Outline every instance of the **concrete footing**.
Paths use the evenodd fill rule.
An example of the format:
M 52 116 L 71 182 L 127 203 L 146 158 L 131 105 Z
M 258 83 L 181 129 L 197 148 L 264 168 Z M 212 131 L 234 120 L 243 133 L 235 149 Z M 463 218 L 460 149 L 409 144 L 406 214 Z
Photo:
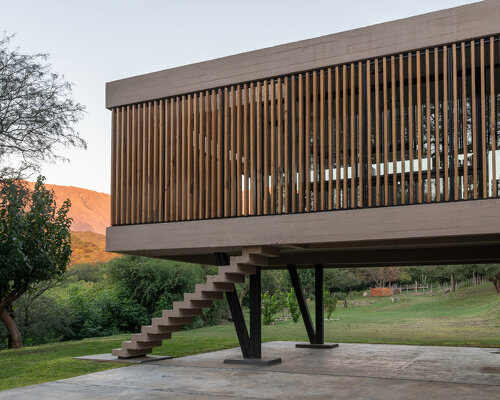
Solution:
M 264 359 L 240 358 L 230 358 L 224 360 L 225 365 L 226 364 L 235 364 L 244 365 L 263 366 L 267 366 L 279 364 L 283 361 L 282 360 L 281 358 Z
M 109 353 L 105 353 L 103 354 L 92 355 L 88 356 L 74 357 L 75 359 L 88 361 L 99 362 L 109 362 L 129 364 L 142 364 L 154 361 L 159 361 L 166 360 L 174 358 L 170 356 L 162 356 L 152 355 L 142 356 L 127 358 L 121 358 L 114 356 Z
M 303 348 L 322 349 L 327 349 L 338 348 L 338 343 L 325 343 L 321 344 L 303 343 L 298 343 L 294 346 L 297 348 Z

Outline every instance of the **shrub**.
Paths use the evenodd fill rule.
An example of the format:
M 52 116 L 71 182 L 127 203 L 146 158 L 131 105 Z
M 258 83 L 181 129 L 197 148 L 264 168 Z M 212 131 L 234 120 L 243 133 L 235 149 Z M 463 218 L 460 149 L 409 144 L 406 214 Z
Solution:
M 287 293 L 288 308 L 290 312 L 293 322 L 296 323 L 299 321 L 300 315 L 300 311 L 296 295 L 293 288 Z

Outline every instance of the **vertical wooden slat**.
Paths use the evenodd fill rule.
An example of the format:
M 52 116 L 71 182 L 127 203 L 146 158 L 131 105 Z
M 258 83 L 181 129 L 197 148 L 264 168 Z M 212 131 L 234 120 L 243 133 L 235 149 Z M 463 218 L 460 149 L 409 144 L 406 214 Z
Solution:
M 298 178 L 299 182 L 298 197 L 298 211 L 303 213 L 304 209 L 304 195 L 305 197 L 304 188 L 304 144 L 304 105 L 303 74 L 299 74 L 298 79 L 298 121 L 299 127 L 298 150 Z
M 297 95 L 297 80 L 296 76 L 291 76 L 291 97 L 290 101 L 291 107 L 291 124 L 292 122 L 291 131 L 291 161 L 290 182 L 291 188 L 290 192 L 292 197 L 291 198 L 291 212 L 294 213 L 297 211 L 297 99 L 296 101 Z
M 186 96 L 182 96 L 181 121 L 181 194 L 181 220 L 187 220 L 187 187 L 188 189 L 187 180 L 187 113 Z
M 282 102 L 283 98 L 282 87 L 282 82 L 281 78 L 278 78 L 277 83 L 277 155 L 276 153 L 277 161 L 277 210 L 278 214 L 281 214 L 283 210 L 283 185 L 282 187 L 283 179 L 283 107 Z
M 271 214 L 276 214 L 276 194 L 277 190 L 276 173 L 276 119 L 275 88 L 275 84 L 274 80 L 270 80 L 270 104 L 271 126 L 271 157 L 270 155 L 271 163 L 271 211 L 270 209 Z
M 186 130 L 186 153 L 185 155 L 187 160 L 186 173 L 187 177 L 186 184 L 186 203 L 186 220 L 192 220 L 193 202 L 192 173 L 193 158 L 192 127 L 192 96 L 188 94 L 187 98 L 186 119 L 187 119 Z
M 440 101 L 439 100 L 439 50 L 436 46 L 434 49 L 434 102 L 435 123 L 434 125 L 435 133 L 435 171 L 436 201 L 440 203 L 441 197 L 440 172 L 440 130 L 439 117 L 440 113 L 439 108 Z
M 117 223 L 116 213 L 117 187 L 116 189 L 117 181 L 116 177 L 117 171 L 117 108 L 113 108 L 111 115 L 111 180 L 111 186 L 110 190 L 111 194 L 110 219 L 111 225 L 116 225 Z
M 487 183 L 488 174 L 487 165 L 487 156 L 486 147 L 487 143 L 486 126 L 486 110 L 485 75 L 485 66 L 484 43 L 484 39 L 480 39 L 480 78 L 481 112 L 481 147 L 482 155 L 481 159 L 482 163 L 481 170 L 482 168 L 482 198 L 488 198 Z
M 355 107 L 355 64 L 351 62 L 350 69 L 350 79 L 351 83 L 350 94 L 350 148 L 351 182 L 350 196 L 351 200 L 351 208 L 356 208 L 356 167 L 357 163 L 355 153 L 356 155 L 356 145 L 355 141 L 356 137 L 355 116 L 356 112 Z
M 164 101 L 160 100 L 158 105 L 159 109 L 158 111 L 159 137 L 159 150 L 158 148 L 159 156 L 159 185 L 158 189 L 159 195 L 159 200 L 158 221 L 163 222 L 164 220 L 164 208 L 165 204 L 164 197 L 165 179 L 164 175 L 165 171 L 164 164 L 165 166 L 165 145 L 164 141 L 165 137 L 164 122 Z
M 119 139 L 120 142 L 118 158 L 120 162 L 119 185 L 119 206 L 118 208 L 119 212 L 118 225 L 125 224 L 126 220 L 125 219 L 126 204 L 125 189 L 126 183 L 125 179 L 126 173 L 126 143 L 125 141 L 126 137 L 125 135 L 126 111 L 125 107 L 120 107 L 120 116 Z
M 392 156 L 393 194 L 393 205 L 397 205 L 397 150 L 396 113 L 396 69 L 395 56 L 391 56 L 391 117 L 392 127 L 391 126 L 392 133 Z
M 340 194 L 341 191 L 340 186 L 341 173 L 340 154 L 340 93 L 339 72 L 339 68 L 337 65 L 335 68 L 335 147 L 336 159 L 335 163 L 336 169 L 336 209 L 340 209 L 341 205 L 341 201 Z
M 169 204 L 169 221 L 175 221 L 176 186 L 176 120 L 176 103 L 174 97 L 170 101 L 170 156 L 169 165 L 170 181 Z M 144 148 L 143 150 L 143 156 L 144 154 Z
M 236 200 L 237 192 L 237 176 L 236 172 L 237 168 L 237 151 L 236 128 L 237 121 L 236 118 L 236 94 L 235 87 L 231 85 L 231 90 L 230 95 L 231 99 L 230 112 L 231 132 L 230 136 L 231 136 L 230 142 L 231 160 L 230 172 L 231 176 L 230 181 L 231 188 L 230 189 L 230 203 L 231 201 L 230 214 L 232 216 L 237 216 L 237 204 Z
M 366 95 L 367 113 L 366 117 L 367 135 L 367 159 L 366 161 L 368 165 L 367 172 L 368 172 L 367 177 L 368 182 L 367 191 L 367 195 L 368 207 L 371 207 L 373 205 L 372 200 L 372 140 L 372 121 L 371 98 L 371 62 L 369 59 L 366 63 L 366 87 L 367 85 Z
M 389 205 L 389 185 L 388 162 L 388 104 L 387 81 L 387 58 L 383 56 L 383 143 L 384 165 L 384 204 L 385 206 Z
M 136 209 L 137 205 L 136 188 L 137 176 L 136 174 L 137 170 L 136 166 L 137 160 L 137 131 L 136 122 L 137 124 L 136 115 L 136 106 L 132 104 L 130 112 L 131 110 L 131 188 L 130 186 L 131 193 L 130 214 L 131 212 L 130 221 L 131 225 L 136 223 Z
M 223 145 L 224 173 L 223 182 L 224 190 L 224 217 L 228 217 L 230 214 L 231 203 L 230 194 L 230 181 L 231 177 L 230 160 L 230 147 L 231 141 L 230 118 L 230 112 L 229 108 L 230 104 L 229 92 L 227 86 L 223 91 L 224 101 L 224 126 L 223 139 L 224 147 Z
M 412 53 L 408 53 L 408 117 L 408 132 L 409 154 L 410 165 L 409 166 L 409 203 L 412 204 L 414 203 L 414 175 L 413 140 L 413 74 L 413 65 L 412 61 L 413 55 Z
M 459 133 L 458 124 L 458 100 L 457 89 L 458 91 L 457 63 L 456 44 L 452 44 L 452 49 L 453 71 L 453 100 L 453 134 L 454 162 L 454 199 L 457 200 L 459 199 L 459 191 L 458 156 L 458 131 Z
M 249 143 L 250 153 L 249 157 L 250 171 L 249 210 L 249 215 L 255 215 L 256 206 L 255 202 L 256 186 L 256 156 L 255 141 L 256 137 L 255 126 L 255 86 L 253 82 L 252 82 L 249 89 L 250 93 L 249 94 L 250 109 L 249 120 Z
M 127 105 L 126 110 L 126 158 L 125 162 L 126 166 L 126 185 L 125 189 L 126 201 L 125 220 L 125 224 L 131 224 L 131 193 L 132 175 L 131 171 L 132 147 L 132 134 L 131 107 Z
M 220 198 L 218 188 L 219 188 L 217 164 L 218 160 L 218 151 L 217 147 L 218 143 L 218 113 L 217 109 L 218 98 L 216 89 L 211 91 L 211 124 L 212 128 L 211 135 L 211 170 L 210 175 L 211 187 L 210 192 L 211 190 L 211 217 L 213 218 L 217 217 L 217 210 L 218 212 Z
M 476 94 L 475 59 L 475 42 L 476 41 L 472 40 L 470 46 L 471 56 L 470 60 L 471 66 L 471 95 L 472 105 L 471 110 L 472 114 L 471 117 L 472 133 L 473 155 L 473 195 L 474 199 L 478 199 L 478 194 L 477 169 L 478 165 L 477 154 L 477 134 L 476 101 Z
M 310 108 L 310 74 L 306 72 L 305 77 L 305 83 L 306 87 L 305 92 L 305 144 L 304 142 L 305 150 L 305 164 L 304 168 L 305 180 L 305 211 L 311 211 L 311 175 L 310 171 L 311 161 L 311 143 L 310 120 L 311 111 Z
M 171 188 L 170 173 L 170 155 L 171 151 L 170 142 L 170 110 L 169 103 L 168 99 L 165 99 L 163 104 L 164 126 L 164 161 L 163 165 L 164 171 L 164 186 L 163 221 L 167 223 L 170 219 L 170 192 Z M 138 165 L 140 165 L 140 142 L 139 140 L 138 149 Z M 140 190 L 138 187 L 138 202 L 140 198 Z M 138 174 L 138 181 L 140 181 L 140 171 Z M 137 206 L 140 207 L 140 202 Z
M 142 157 L 143 153 L 143 142 L 142 119 L 142 111 L 141 104 L 136 105 L 136 136 L 137 134 L 136 143 L 137 154 L 136 171 L 136 223 L 142 223 L 142 187 L 143 165 Z
M 256 180 L 256 197 L 257 201 L 256 210 L 257 215 L 262 215 L 262 149 L 262 85 L 260 81 L 257 84 L 256 107 L 256 171 L 257 175 Z
M 359 62 L 358 65 L 358 183 L 359 203 L 359 207 L 364 207 L 364 194 L 363 171 L 365 166 L 366 160 L 364 160 L 364 149 L 363 144 L 364 140 L 363 135 L 363 121 L 365 117 L 363 113 L 363 92 L 362 88 L 363 82 L 363 71 L 362 62 Z
M 333 84 L 332 69 L 328 67 L 327 80 L 328 104 L 328 172 L 329 170 L 328 179 L 328 209 L 331 210 L 333 209 L 333 148 L 333 137 L 334 133 L 333 128 Z
M 312 135 L 313 159 L 312 169 L 313 175 L 313 196 L 312 200 L 313 204 L 313 210 L 318 211 L 318 207 L 319 203 L 318 198 L 318 73 L 315 71 L 312 72 L 313 80 L 313 89 L 312 93 L 313 107 L 313 111 L 312 115 L 313 121 L 313 131 Z
M 495 48 L 494 50 L 495 38 L 491 36 L 489 40 L 490 46 L 490 62 L 489 66 L 490 70 L 490 129 L 491 143 L 492 165 L 492 197 L 497 197 L 497 189 L 496 166 L 496 136 L 497 132 L 496 119 L 496 103 L 495 80 Z
M 149 144 L 148 116 L 149 107 L 147 102 L 142 104 L 141 111 L 141 126 L 140 128 L 142 132 L 142 166 L 143 170 L 141 186 L 142 186 L 142 195 L 141 200 L 142 204 L 141 217 L 141 222 L 144 223 L 148 222 L 148 178 L 149 156 L 148 152 Z
M 421 89 L 421 60 L 420 51 L 416 51 L 416 61 L 417 97 L 416 103 L 417 109 L 417 130 L 418 170 L 418 203 L 422 203 L 423 199 L 422 168 L 422 158 L 423 154 L 422 147 L 423 140 L 422 139 L 422 112 Z
M 464 189 L 463 197 L 466 201 L 468 198 L 468 133 L 467 110 L 467 79 L 466 56 L 466 45 L 464 41 L 461 44 L 462 78 L 462 129 L 463 141 L 464 163 L 464 177 L 463 175 Z
M 243 215 L 249 215 L 249 201 L 250 197 L 249 182 L 250 169 L 249 154 L 249 134 L 248 130 L 249 118 L 248 113 L 249 115 L 249 93 L 247 83 L 244 86 L 244 115 L 243 119 L 244 133 L 244 137 L 243 141 L 244 145 L 244 171 L 243 192 L 244 196 Z
M 212 93 L 206 90 L 205 97 L 205 133 L 206 131 L 205 156 L 205 218 L 212 218 L 212 188 L 211 169 L 212 147 L 212 116 L 211 108 L 212 99 L 211 101 Z
M 205 209 L 206 194 L 205 179 L 205 167 L 206 145 L 205 140 L 206 136 L 205 117 L 205 99 L 204 92 L 200 92 L 198 100 L 199 104 L 199 170 L 199 218 L 202 219 L 206 218 Z
M 342 78 L 343 82 L 342 87 L 342 99 L 343 105 L 342 109 L 343 121 L 343 180 L 343 208 L 347 208 L 348 206 L 348 151 L 347 153 L 348 147 L 347 120 L 347 65 L 343 65 L 343 69 Z
M 237 153 L 236 176 L 237 181 L 236 200 L 236 212 L 237 216 L 241 216 L 243 211 L 242 208 L 242 199 L 243 194 L 242 183 L 242 157 L 243 145 L 242 145 L 244 141 L 242 127 L 242 92 L 241 87 L 239 84 L 236 89 L 237 102 L 236 117 L 236 143 Z
M 284 164 L 283 168 L 284 172 L 284 185 L 283 189 L 284 197 L 284 202 L 283 206 L 286 213 L 290 212 L 290 176 L 289 153 L 289 128 L 290 130 L 289 121 L 289 84 L 290 78 L 284 78 L 283 87 L 284 91 L 283 98 L 283 117 L 284 121 L 283 140 L 283 152 Z
M 444 189 L 445 193 L 444 197 L 445 201 L 449 201 L 449 152 L 448 154 L 449 142 L 448 103 L 448 61 L 447 46 L 444 46 L 443 51 L 443 107 L 444 111 L 443 124 L 444 128 L 443 139 L 444 155 L 443 153 L 444 180 Z
M 155 143 L 154 134 L 154 107 L 153 102 L 148 102 L 148 115 L 147 119 L 148 139 L 148 155 L 147 192 L 147 222 L 153 222 L 154 208 L 154 163 L 155 159 L 154 154 L 154 141 Z
M 399 70 L 400 92 L 399 100 L 400 112 L 400 152 L 401 172 L 400 176 L 401 186 L 401 204 L 404 205 L 406 200 L 406 189 L 405 185 L 406 177 L 406 162 L 405 151 L 406 147 L 405 138 L 405 105 L 404 96 L 405 92 L 404 69 L 404 59 L 402 53 L 399 56 Z
M 375 99 L 375 137 L 376 159 L 376 206 L 381 206 L 381 178 L 380 163 L 381 159 L 380 152 L 380 98 L 379 87 L 380 83 L 379 72 L 379 60 L 375 59 L 374 63 L 375 79 L 375 91 L 374 95 Z
M 218 89 L 217 94 L 216 104 L 217 110 L 217 138 L 216 147 L 217 169 L 216 173 L 217 179 L 217 189 L 216 200 L 217 204 L 216 215 L 218 217 L 223 217 L 224 195 L 224 189 L 223 176 L 224 172 L 223 135 L 224 126 L 223 115 L 223 93 L 222 89 Z
M 192 214 L 193 219 L 199 219 L 199 209 L 200 211 L 199 202 L 199 140 L 200 136 L 199 115 L 198 108 L 199 102 L 198 97 L 195 93 L 193 96 L 193 112 L 192 116 L 193 120 L 193 131 L 192 135 L 193 139 L 192 141 L 193 145 L 193 216 Z
M 319 152 L 320 160 L 320 180 L 319 185 L 320 207 L 321 210 L 325 210 L 325 148 L 325 86 L 325 77 L 324 70 L 320 70 L 320 148 Z
M 263 115 L 263 182 L 263 214 L 266 215 L 269 213 L 269 147 L 270 140 L 269 133 L 269 85 L 267 81 L 263 81 L 263 108 L 264 106 Z
M 432 198 L 431 183 L 431 125 L 430 121 L 431 117 L 430 89 L 430 53 L 429 49 L 426 49 L 425 54 L 425 58 L 426 90 L 426 106 L 425 104 L 426 112 L 426 132 L 427 136 L 426 140 L 427 166 L 427 175 L 426 179 L 427 183 L 427 203 L 431 202 Z

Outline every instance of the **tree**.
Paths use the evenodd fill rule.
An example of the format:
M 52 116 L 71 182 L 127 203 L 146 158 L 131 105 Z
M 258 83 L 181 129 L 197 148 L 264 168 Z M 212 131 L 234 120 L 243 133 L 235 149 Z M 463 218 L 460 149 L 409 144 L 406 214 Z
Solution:
M 400 272 L 399 268 L 395 267 L 373 267 L 371 268 L 365 268 L 365 272 L 371 281 L 375 283 L 376 287 L 385 287 L 388 285 L 390 286 L 392 283 L 398 281 L 400 277 Z
M 57 154 L 58 146 L 86 148 L 86 143 L 75 130 L 74 126 L 83 116 L 84 106 L 74 101 L 71 96 L 73 86 L 61 76 L 51 71 L 51 67 L 47 62 L 47 54 L 26 55 L 10 48 L 11 36 L 2 35 L 0 39 L 0 178 L 19 177 L 39 171 L 41 163 L 67 159 Z
M 46 189 L 43 182 L 45 178 L 39 177 L 32 192 L 22 182 L 10 179 L 0 182 L 0 318 L 7 328 L 13 348 L 23 347 L 22 337 L 9 311 L 12 307 L 12 303 L 25 293 L 35 290 L 43 282 L 54 280 L 59 278 L 63 275 L 70 260 L 71 248 L 70 226 L 72 221 L 68 216 L 70 201 L 66 200 L 58 210 L 56 205 L 53 192 Z
M 500 264 L 487 264 L 489 265 L 478 266 L 478 268 L 479 272 L 486 276 L 487 279 L 494 284 L 497 294 L 500 295 Z

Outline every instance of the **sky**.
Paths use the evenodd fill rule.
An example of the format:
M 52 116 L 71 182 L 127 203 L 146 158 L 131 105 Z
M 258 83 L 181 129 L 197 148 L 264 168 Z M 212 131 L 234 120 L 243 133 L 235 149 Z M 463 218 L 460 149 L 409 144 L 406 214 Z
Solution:
M 348 1 L 330 0 L 227 1 L 115 0 L 0 0 L 0 31 L 16 35 L 11 44 L 24 53 L 48 53 L 52 69 L 74 84 L 73 97 L 86 106 L 86 115 L 76 128 L 88 144 L 88 149 L 61 149 L 60 153 L 70 159 L 69 163 L 41 166 L 47 183 L 80 187 L 106 193 L 110 193 L 110 111 L 105 109 L 105 83 L 114 80 L 290 42 L 348 30 L 474 2 L 453 0 L 352 0 Z

